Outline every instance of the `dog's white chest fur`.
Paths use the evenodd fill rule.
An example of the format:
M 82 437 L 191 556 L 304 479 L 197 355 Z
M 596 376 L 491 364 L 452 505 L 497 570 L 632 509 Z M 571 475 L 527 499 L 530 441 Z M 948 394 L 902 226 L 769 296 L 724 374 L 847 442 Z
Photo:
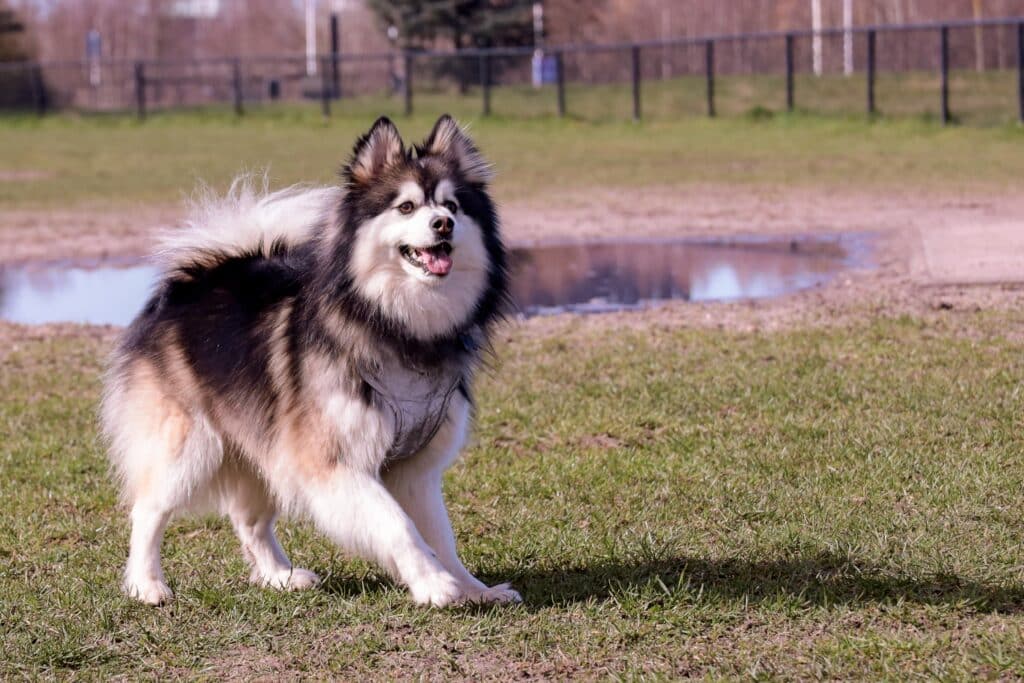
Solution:
M 382 367 L 369 370 L 363 373 L 365 379 L 374 390 L 376 399 L 380 406 L 393 421 L 394 437 L 387 455 L 388 461 L 411 456 L 426 445 L 438 430 L 445 417 L 451 398 L 458 389 L 461 375 L 456 368 L 445 366 L 423 370 L 412 369 L 395 362 Z

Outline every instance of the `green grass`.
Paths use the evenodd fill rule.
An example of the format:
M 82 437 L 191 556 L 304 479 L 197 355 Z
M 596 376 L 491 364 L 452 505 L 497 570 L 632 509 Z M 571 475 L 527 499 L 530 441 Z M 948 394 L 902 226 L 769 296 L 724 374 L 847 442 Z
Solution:
M 1018 116 L 1016 72 L 1008 71 L 952 71 L 950 77 L 950 106 L 957 122 L 983 126 L 999 126 L 1016 123 Z M 922 72 L 898 73 L 881 72 L 876 78 L 876 116 L 936 121 L 940 115 L 940 75 Z M 799 72 L 794 78 L 795 109 L 806 114 L 861 118 L 866 114 L 866 81 L 863 72 L 849 77 L 838 75 L 815 76 Z M 725 117 L 741 117 L 755 110 L 780 114 L 786 109 L 786 83 L 783 75 L 722 75 L 715 77 L 714 96 L 716 114 Z M 702 75 L 663 79 L 646 77 L 641 84 L 641 109 L 644 120 L 670 121 L 706 115 L 706 81 Z M 566 90 L 567 114 L 581 120 L 602 122 L 625 121 L 632 117 L 631 87 L 620 84 L 568 84 Z M 525 118 L 557 115 L 557 100 L 554 85 L 538 89 L 527 86 L 506 86 L 492 89 L 492 113 L 509 118 Z M 415 103 L 429 111 L 447 107 L 464 116 L 476 116 L 482 109 L 482 91 L 473 86 L 463 98 L 452 91 L 417 93 Z M 354 106 L 376 104 L 396 115 L 401 112 L 401 99 L 386 102 L 370 97 L 357 100 Z
M 617 188 L 671 187 L 683 184 L 727 184 L 743 188 L 760 185 L 821 190 L 900 190 L 1006 191 L 1017 187 L 1024 172 L 1024 130 L 1013 126 L 995 128 L 943 127 L 927 121 L 913 119 L 867 122 L 860 119 L 792 114 L 768 118 L 687 119 L 643 123 L 465 117 L 484 150 L 498 168 L 497 194 L 500 200 L 542 199 L 592 187 Z M 123 115 L 0 118 L 0 187 L 0 209 L 90 207 L 115 208 L 142 202 L 176 205 L 201 179 L 221 188 L 239 170 L 268 168 L 275 185 L 303 181 L 329 181 L 355 139 L 372 121 L 372 111 L 340 114 L 326 122 L 313 107 L 258 110 L 239 120 L 223 110 L 159 114 L 142 123 Z M 443 107 L 441 102 L 399 125 L 411 140 L 421 139 Z
M 68 337 L 22 343 L 0 365 L 0 664 L 0 675 L 97 678 L 183 675 L 280 677 L 283 670 L 314 678 L 333 676 L 596 677 L 727 675 L 798 678 L 1016 678 L 1024 675 L 1024 515 L 1024 421 L 1020 397 L 1024 345 L 998 337 L 1019 312 L 997 318 L 973 313 L 954 324 L 905 318 L 856 322 L 837 329 L 747 333 L 654 327 L 597 335 L 587 321 L 568 322 L 557 334 L 514 333 L 499 346 L 500 366 L 481 384 L 478 439 L 446 481 L 454 522 L 467 565 L 491 580 L 513 579 L 526 600 L 519 608 L 429 611 L 416 608 L 376 570 L 343 556 L 304 524 L 285 523 L 281 538 L 295 561 L 326 576 L 322 590 L 285 595 L 250 587 L 228 526 L 219 520 L 179 522 L 167 535 L 166 569 L 178 601 L 159 610 L 132 604 L 116 590 L 128 534 L 94 431 L 101 345 Z

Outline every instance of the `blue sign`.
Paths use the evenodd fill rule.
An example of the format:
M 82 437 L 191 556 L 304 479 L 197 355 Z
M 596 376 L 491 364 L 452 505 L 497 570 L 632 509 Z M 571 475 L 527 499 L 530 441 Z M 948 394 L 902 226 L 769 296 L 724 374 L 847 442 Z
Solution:
M 87 32 L 86 39 L 86 57 L 91 60 L 100 58 L 101 54 L 102 44 L 101 35 L 99 31 L 95 29 L 91 29 Z
M 557 81 L 557 61 L 555 56 L 551 55 L 542 55 L 538 52 L 535 52 L 532 59 L 532 79 L 535 86 L 554 83 Z

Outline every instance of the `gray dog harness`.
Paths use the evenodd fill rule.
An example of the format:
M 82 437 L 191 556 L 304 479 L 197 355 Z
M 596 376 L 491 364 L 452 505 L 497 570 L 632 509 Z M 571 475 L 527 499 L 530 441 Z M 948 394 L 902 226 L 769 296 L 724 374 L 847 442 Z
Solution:
M 379 398 L 381 407 L 386 409 L 393 415 L 394 437 L 386 457 L 388 462 L 410 457 L 424 448 L 437 433 L 447 415 L 448 407 L 462 379 L 462 374 L 458 368 L 445 365 L 435 369 L 421 370 L 405 367 L 394 361 L 391 367 L 368 368 L 360 373 Z

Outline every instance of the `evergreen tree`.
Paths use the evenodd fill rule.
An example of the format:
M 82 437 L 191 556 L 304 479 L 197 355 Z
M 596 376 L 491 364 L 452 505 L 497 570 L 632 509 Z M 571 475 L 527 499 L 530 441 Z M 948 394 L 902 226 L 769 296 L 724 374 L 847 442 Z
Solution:
M 368 5 L 386 25 L 393 25 L 398 28 L 403 47 L 415 49 L 434 46 L 439 41 L 449 41 L 454 48 L 509 46 L 531 45 L 533 41 L 532 20 L 532 0 L 369 0 Z
M 26 59 L 27 55 L 22 41 L 24 26 L 15 15 L 13 11 L 4 7 L 4 2 L 0 0 L 0 61 L 14 61 Z
M 21 109 L 37 106 L 41 98 L 48 97 L 45 84 L 37 77 L 38 70 L 25 66 L 26 68 L 0 71 L 0 109 L 13 108 Z M 18 16 L 6 6 L 5 0 L 0 0 L 0 62 L 23 62 L 27 64 L 32 54 L 25 34 L 25 26 Z

